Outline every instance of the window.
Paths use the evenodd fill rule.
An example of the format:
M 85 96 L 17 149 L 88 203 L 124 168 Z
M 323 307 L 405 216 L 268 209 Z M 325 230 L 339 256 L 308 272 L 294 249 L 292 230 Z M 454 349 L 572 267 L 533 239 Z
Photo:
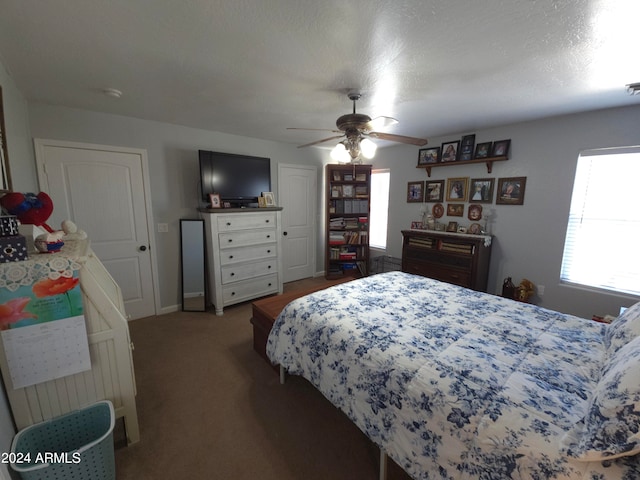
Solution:
M 561 281 L 574 284 L 633 294 L 640 295 L 640 256 L 637 251 L 637 243 L 640 236 L 640 210 L 635 184 L 640 176 L 640 147 L 583 151 L 578 159 L 570 210 L 561 271 Z
M 386 249 L 389 195 L 390 171 L 387 169 L 383 170 L 373 170 L 371 176 L 371 195 L 370 202 L 371 206 L 370 217 L 370 246 L 375 248 Z

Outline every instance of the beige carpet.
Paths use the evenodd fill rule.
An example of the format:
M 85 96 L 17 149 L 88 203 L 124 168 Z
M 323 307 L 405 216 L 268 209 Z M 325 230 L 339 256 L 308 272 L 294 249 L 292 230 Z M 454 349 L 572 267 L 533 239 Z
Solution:
M 141 438 L 140 443 L 116 449 L 116 470 L 118 480 L 161 479 L 357 480 L 378 478 L 379 450 L 351 422 L 306 381 L 298 377 L 289 377 L 285 385 L 280 385 L 277 373 L 252 349 L 251 302 L 226 309 L 222 317 L 209 313 L 178 313 L 136 320 L 130 323 L 131 336 L 135 346 L 134 361 L 138 392 L 137 401 Z M 405 480 L 410 477 L 390 461 L 388 480 Z M 287 290 L 306 287 L 316 279 L 285 286 Z

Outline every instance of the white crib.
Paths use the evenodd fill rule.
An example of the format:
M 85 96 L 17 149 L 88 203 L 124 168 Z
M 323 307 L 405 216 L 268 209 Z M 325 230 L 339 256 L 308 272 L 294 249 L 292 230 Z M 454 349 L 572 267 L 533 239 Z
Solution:
M 117 418 L 123 417 L 126 436 L 128 444 L 139 442 L 139 428 L 135 400 L 136 392 L 131 343 L 121 290 L 100 261 L 88 247 L 84 246 L 81 255 L 74 256 L 70 261 L 79 272 L 91 363 L 91 370 L 26 387 L 14 389 L 11 385 L 9 367 L 2 342 L 0 342 L 0 365 L 7 395 L 17 428 L 22 429 L 35 423 L 47 420 L 102 400 L 110 400 L 113 404 Z M 1 264 L 0 268 L 10 268 L 11 264 Z

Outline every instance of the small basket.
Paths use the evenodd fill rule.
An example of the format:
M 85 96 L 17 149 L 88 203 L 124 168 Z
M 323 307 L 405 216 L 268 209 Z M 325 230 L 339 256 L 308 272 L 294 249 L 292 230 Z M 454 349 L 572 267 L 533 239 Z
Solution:
M 115 480 L 115 465 L 113 435 L 115 416 L 112 402 L 105 400 L 87 407 L 23 429 L 15 436 L 12 444 L 11 467 L 18 472 L 23 480 L 35 480 L 45 479 L 49 480 L 68 479 Z

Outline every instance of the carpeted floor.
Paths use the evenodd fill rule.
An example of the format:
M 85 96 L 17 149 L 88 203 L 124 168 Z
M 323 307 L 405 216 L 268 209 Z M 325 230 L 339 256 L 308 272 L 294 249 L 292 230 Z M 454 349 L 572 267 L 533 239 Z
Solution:
M 351 422 L 306 381 L 298 377 L 288 377 L 286 385 L 280 385 L 277 373 L 252 349 L 251 302 L 226 308 L 223 315 L 182 312 L 137 320 L 130 323 L 131 336 L 135 346 L 134 361 L 138 394 L 137 401 L 141 438 L 140 443 L 116 449 L 116 470 L 118 480 L 167 479 L 353 480 L 378 478 L 379 450 Z M 388 480 L 405 480 L 410 478 L 390 461 Z M 321 280 L 312 279 L 285 285 L 285 291 L 309 286 Z

